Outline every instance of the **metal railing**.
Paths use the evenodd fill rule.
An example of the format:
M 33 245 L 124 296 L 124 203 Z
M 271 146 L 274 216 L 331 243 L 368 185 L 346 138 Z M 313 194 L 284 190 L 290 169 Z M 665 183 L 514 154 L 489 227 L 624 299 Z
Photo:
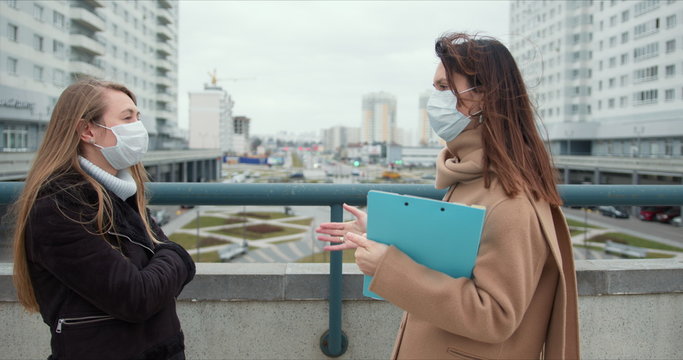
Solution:
M 431 185 L 364 184 L 251 184 L 185 183 L 151 183 L 147 185 L 151 195 L 150 203 L 158 205 L 186 204 L 191 205 L 288 205 L 311 206 L 331 206 L 331 221 L 339 222 L 343 220 L 342 203 L 358 206 L 365 205 L 367 192 L 371 190 L 386 191 L 438 199 L 443 197 L 445 190 L 437 190 Z M 683 185 L 559 185 L 558 189 L 566 205 L 579 206 L 608 205 L 630 205 L 635 206 L 658 205 L 683 205 Z M 342 330 L 342 252 L 336 251 L 330 255 L 329 301 L 329 329 L 320 337 L 320 347 L 322 352 L 329 357 L 337 357 L 344 354 L 348 346 L 348 339 Z M 12 202 L 21 190 L 24 183 L 0 182 L 0 204 Z

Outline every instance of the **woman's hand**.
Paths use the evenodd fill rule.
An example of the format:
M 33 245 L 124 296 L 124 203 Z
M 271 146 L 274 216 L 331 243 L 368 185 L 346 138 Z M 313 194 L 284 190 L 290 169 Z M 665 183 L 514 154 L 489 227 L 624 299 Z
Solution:
M 355 255 L 356 264 L 357 264 L 359 268 L 365 275 L 374 276 L 378 265 L 388 249 L 387 245 L 367 239 L 366 234 L 358 235 L 351 233 L 347 233 L 345 237 L 347 244 L 354 244 L 356 248 Z
M 328 251 L 343 250 L 357 247 L 350 244 L 345 244 L 342 240 L 345 234 L 351 233 L 360 235 L 366 233 L 367 221 L 367 214 L 355 207 L 343 204 L 344 209 L 356 217 L 357 220 L 345 222 L 335 222 L 321 223 L 316 230 L 316 233 L 323 234 L 316 237 L 318 240 L 332 243 L 337 243 L 337 245 L 329 245 L 324 247 L 324 250 Z

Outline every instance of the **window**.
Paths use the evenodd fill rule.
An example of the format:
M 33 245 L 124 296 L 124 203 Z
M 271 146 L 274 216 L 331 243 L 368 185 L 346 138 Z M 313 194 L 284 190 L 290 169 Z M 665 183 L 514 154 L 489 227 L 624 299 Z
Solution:
M 629 19 L 629 14 L 630 16 L 629 10 L 626 10 L 621 13 L 621 21 L 622 23 L 628 21 Z
M 617 16 L 615 15 L 610 17 L 610 26 L 615 26 L 617 23 Z
M 616 65 L 616 57 L 610 57 L 609 60 L 609 66 L 610 68 L 614 68 Z
M 657 102 L 658 94 L 658 90 L 656 89 L 641 91 L 634 93 L 634 105 L 652 104 Z
M 634 61 L 638 61 L 649 58 L 654 57 L 658 55 L 658 43 L 654 42 L 634 49 Z
M 63 86 L 64 84 L 64 72 L 61 70 L 56 69 L 53 73 L 53 84 L 57 86 Z
M 117 58 L 117 47 L 114 45 L 112 45 L 112 56 L 113 58 Z
M 614 98 L 610 98 L 608 101 L 608 107 L 609 109 L 613 109 L 615 106 L 615 100 Z
M 43 20 L 43 14 L 44 12 L 43 7 L 37 4 L 34 4 L 33 10 L 33 14 L 34 18 L 42 22 Z
M 623 44 L 627 42 L 628 42 L 629 34 L 629 32 L 623 32 L 621 35 L 621 43 Z
M 675 74 L 675 65 L 673 64 L 671 65 L 667 65 L 665 68 L 665 74 L 667 77 L 674 76 Z
M 3 131 L 3 136 L 4 146 L 3 151 L 23 151 L 27 150 L 28 146 L 28 125 L 7 125 Z
M 15 0 L 6 0 L 7 3 L 9 7 L 16 9 L 17 9 L 17 1 Z
M 616 36 L 612 36 L 611 38 L 610 36 L 609 43 L 610 47 L 612 47 L 616 46 L 617 42 L 617 38 Z
M 666 41 L 665 45 L 666 49 L 666 53 L 670 53 L 675 51 L 676 47 L 675 39 L 670 40 Z
M 675 98 L 675 89 L 666 89 L 665 92 L 665 101 L 673 101 Z
M 634 31 L 634 39 L 640 38 L 649 35 L 653 34 L 657 32 L 659 28 L 659 18 L 655 18 L 657 19 L 652 19 L 640 24 L 635 26 Z
M 610 78 L 609 81 L 609 88 L 611 88 L 615 87 L 616 83 L 616 78 Z
M 621 96 L 620 99 L 620 107 L 622 107 L 622 108 L 627 106 L 628 97 L 626 96 Z
M 7 31 L 9 40 L 12 41 L 17 42 L 18 40 L 18 28 L 17 26 L 12 24 L 8 24 Z
M 58 28 L 60 29 L 64 29 L 65 25 L 65 20 L 64 15 L 56 11 L 54 11 L 53 14 L 53 25 Z
M 659 7 L 659 0 L 644 0 L 637 3 L 634 8 L 634 16 L 638 16 L 653 10 Z
M 674 14 L 669 16 L 666 19 L 666 28 L 668 29 L 676 26 L 677 20 L 676 15 Z
M 621 55 L 620 64 L 623 65 L 627 63 L 628 61 L 628 53 L 625 53 Z
M 53 40 L 53 54 L 58 57 L 60 57 L 60 58 L 64 56 L 64 45 L 62 42 L 55 40 Z
M 38 35 L 34 35 L 34 42 L 33 40 L 34 49 L 37 51 L 43 52 L 44 50 L 44 45 L 43 47 L 44 42 L 44 38 L 43 37 Z
M 621 75 L 620 80 L 620 86 L 626 86 L 628 82 L 628 75 Z
M 8 57 L 7 60 L 7 70 L 8 74 L 13 75 L 17 75 L 17 69 L 18 61 L 16 58 Z
M 34 80 L 37 81 L 43 82 L 44 79 L 43 78 L 44 71 L 43 67 L 39 66 L 34 66 L 34 70 L 33 72 L 34 76 Z
M 634 75 L 634 83 L 637 83 L 657 80 L 658 72 L 658 67 L 657 65 L 635 70 Z

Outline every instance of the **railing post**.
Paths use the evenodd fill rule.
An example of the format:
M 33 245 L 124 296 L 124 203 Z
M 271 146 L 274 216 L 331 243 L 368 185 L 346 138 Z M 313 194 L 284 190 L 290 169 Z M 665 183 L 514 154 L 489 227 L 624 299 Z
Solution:
M 344 354 L 348 347 L 348 340 L 341 328 L 342 314 L 342 251 L 333 251 L 330 255 L 330 271 L 329 294 L 328 300 L 329 304 L 329 329 L 321 336 L 320 343 L 321 351 L 329 357 L 338 357 Z M 331 206 L 331 221 L 335 222 L 339 222 L 343 221 L 343 209 L 341 204 L 335 204 Z

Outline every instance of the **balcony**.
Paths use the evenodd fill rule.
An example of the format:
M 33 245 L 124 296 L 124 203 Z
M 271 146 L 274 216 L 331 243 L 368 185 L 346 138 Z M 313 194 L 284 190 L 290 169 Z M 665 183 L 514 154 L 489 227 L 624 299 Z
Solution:
M 100 43 L 96 40 L 92 38 L 82 34 L 70 34 L 70 40 L 72 49 L 74 49 L 79 52 L 84 52 L 93 55 L 99 56 L 105 54 L 105 46 Z
M 175 70 L 174 69 L 173 65 L 169 60 L 163 59 L 156 59 L 156 67 L 161 70 L 166 72 Z
M 100 0 L 83 0 L 84 3 L 88 4 L 94 8 L 101 8 L 105 7 L 104 2 Z
M 84 8 L 72 7 L 70 11 L 71 20 L 78 23 L 87 28 L 93 31 L 103 31 L 105 28 L 105 22 L 96 15 Z
M 159 92 L 161 93 L 157 93 L 156 98 L 157 101 L 166 102 L 164 103 L 171 104 L 176 104 L 177 102 L 177 97 L 168 93 L 167 93 Z
M 69 65 L 69 69 L 71 73 L 77 77 L 84 76 L 88 76 L 98 78 L 104 78 L 104 70 L 100 67 L 96 65 L 82 60 L 76 59 L 71 59 Z
M 158 2 L 159 8 L 166 9 L 170 9 L 173 7 L 171 1 L 167 0 L 158 0 Z
M 165 25 L 161 25 L 157 27 L 157 36 L 159 40 L 163 41 L 167 41 L 173 38 L 173 32 L 172 30 L 169 26 Z
M 173 22 L 174 17 L 168 9 L 158 9 L 157 12 L 157 16 L 158 24 L 163 25 L 167 25 Z
M 169 110 L 164 109 L 162 110 L 156 110 L 155 114 L 157 119 L 163 119 L 167 122 L 172 121 L 170 120 L 175 120 L 175 113 Z M 174 127 L 166 125 L 160 126 L 162 127 L 157 126 L 157 129 L 160 133 L 169 134 L 173 133 L 173 128 Z
M 157 76 L 155 80 L 156 84 L 161 85 L 168 88 L 175 88 L 176 84 L 171 78 L 163 76 Z
M 173 49 L 169 43 L 163 42 L 157 42 L 157 47 L 156 49 L 158 54 L 165 56 L 171 55 L 174 53 Z

